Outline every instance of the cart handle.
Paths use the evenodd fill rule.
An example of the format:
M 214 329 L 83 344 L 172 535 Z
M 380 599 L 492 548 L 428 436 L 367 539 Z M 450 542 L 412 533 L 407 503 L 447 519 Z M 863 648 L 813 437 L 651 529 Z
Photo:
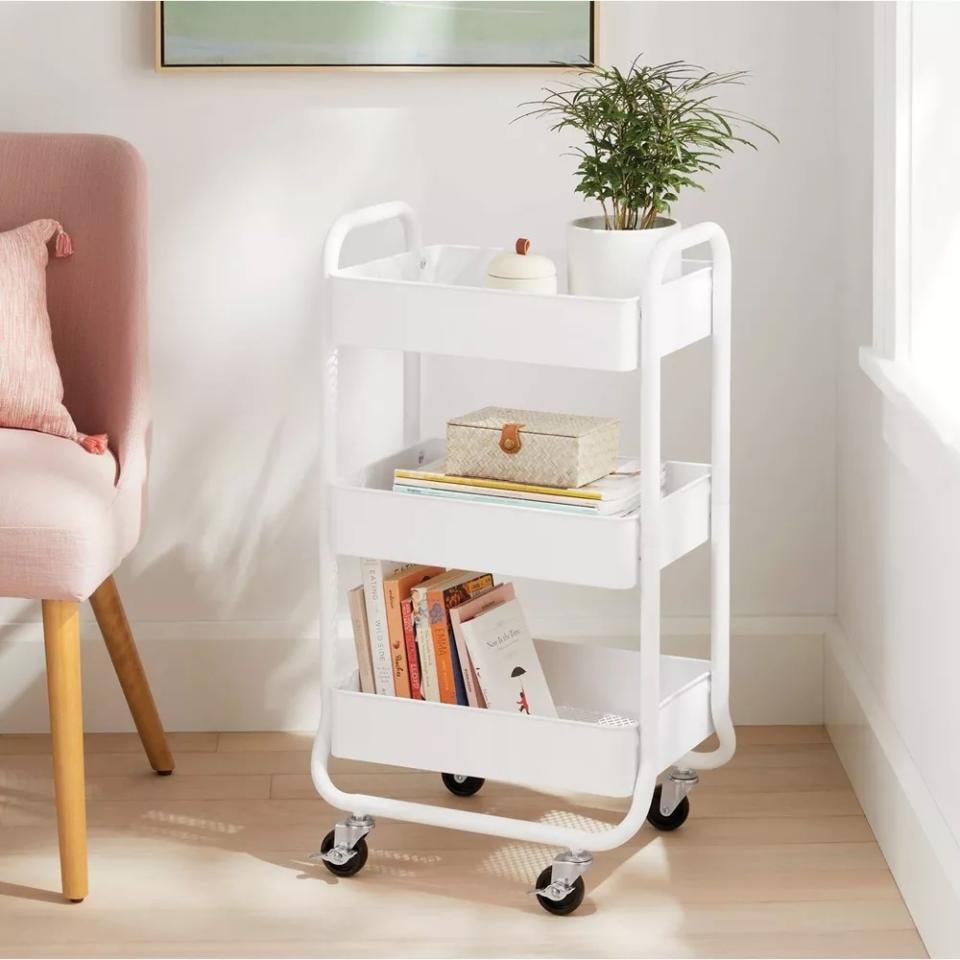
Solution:
M 358 228 L 397 219 L 401 222 L 404 232 L 406 251 L 419 251 L 422 245 L 419 223 L 411 206 L 404 201 L 392 201 L 363 208 L 343 214 L 334 221 L 326 237 L 323 252 L 323 264 L 324 276 L 328 277 L 340 268 L 340 259 L 342 248 L 348 234 Z

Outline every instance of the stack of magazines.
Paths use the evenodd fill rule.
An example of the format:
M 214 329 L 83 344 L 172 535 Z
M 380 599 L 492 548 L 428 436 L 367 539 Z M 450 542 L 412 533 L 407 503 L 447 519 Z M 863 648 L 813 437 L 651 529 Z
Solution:
M 560 488 L 506 481 L 449 475 L 442 459 L 415 469 L 395 469 L 393 491 L 406 494 L 536 508 L 583 515 L 623 516 L 636 510 L 640 504 L 641 483 L 640 462 L 635 460 L 620 460 L 615 471 L 593 482 L 577 488 Z M 661 465 L 660 487 L 665 484 L 665 467 Z

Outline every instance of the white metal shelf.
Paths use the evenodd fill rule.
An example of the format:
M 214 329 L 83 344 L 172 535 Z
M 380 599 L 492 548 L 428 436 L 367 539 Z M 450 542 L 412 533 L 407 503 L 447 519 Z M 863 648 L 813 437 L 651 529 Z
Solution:
M 462 769 L 465 758 L 465 745 L 469 745 L 470 775 L 544 789 L 626 797 L 634 792 L 639 762 L 637 746 L 640 710 L 639 653 L 631 650 L 538 640 L 537 648 L 560 719 L 358 693 L 355 672 L 332 695 L 332 752 L 336 757 L 441 772 Z M 661 768 L 692 749 L 713 732 L 709 709 L 710 664 L 706 660 L 661 656 L 659 747 L 655 765 Z
M 444 457 L 444 441 L 431 439 L 371 465 L 349 482 L 336 483 L 331 490 L 333 540 L 337 554 L 365 557 L 400 557 L 411 562 L 431 563 L 453 568 L 494 571 L 504 575 L 616 589 L 633 588 L 637 583 L 641 533 L 639 509 L 623 517 L 571 515 L 530 507 L 420 497 L 391 491 L 394 468 L 412 468 Z M 667 462 L 661 506 L 661 536 L 658 560 L 662 568 L 709 539 L 710 467 L 703 464 Z
M 611 299 L 566 295 L 545 295 L 483 287 L 486 266 L 499 250 L 476 247 L 437 245 L 334 271 L 329 280 L 334 343 L 343 345 L 613 371 L 636 371 L 640 362 L 640 298 Z M 684 260 L 682 276 L 663 285 L 657 352 L 663 356 L 711 335 L 711 263 Z

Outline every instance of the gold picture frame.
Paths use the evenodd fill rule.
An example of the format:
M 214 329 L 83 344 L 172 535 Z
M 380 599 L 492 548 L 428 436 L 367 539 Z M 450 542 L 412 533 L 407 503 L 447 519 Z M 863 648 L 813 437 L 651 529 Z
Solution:
M 163 0 L 155 0 L 155 68 L 157 72 L 169 73 L 218 72 L 247 72 L 256 71 L 279 72 L 322 72 L 337 71 L 360 72 L 477 72 L 530 71 L 565 71 L 577 68 L 577 64 L 470 64 L 438 65 L 370 64 L 169 64 L 164 61 L 164 41 Z M 599 0 L 590 0 L 590 43 L 589 63 L 594 64 L 599 61 Z
M 452 64 L 448 65 L 414 64 L 173 64 L 164 62 L 163 9 L 163 0 L 154 0 L 154 66 L 158 73 L 248 73 L 252 71 L 264 71 L 274 73 L 324 73 L 335 70 L 351 72 L 386 73 L 434 73 L 450 71 L 488 73 L 521 70 L 566 71 L 578 69 L 579 64 Z M 600 29 L 600 0 L 590 0 L 590 47 L 589 64 L 599 63 Z

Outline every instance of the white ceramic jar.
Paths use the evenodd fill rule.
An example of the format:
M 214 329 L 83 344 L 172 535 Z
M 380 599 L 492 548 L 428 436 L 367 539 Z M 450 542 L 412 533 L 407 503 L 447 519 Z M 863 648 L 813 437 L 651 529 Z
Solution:
M 543 255 L 529 255 L 530 241 L 524 238 L 516 240 L 514 252 L 506 251 L 494 257 L 489 263 L 486 278 L 486 286 L 496 288 L 544 294 L 557 294 L 557 272 L 554 262 Z
M 620 298 L 634 297 L 640 294 L 649 260 L 660 241 L 681 229 L 678 221 L 659 217 L 654 228 L 643 230 L 605 230 L 603 217 L 597 216 L 578 219 L 570 223 L 568 229 L 568 290 L 574 295 Z M 681 259 L 679 254 L 668 263 L 666 278 L 673 279 L 681 275 Z

